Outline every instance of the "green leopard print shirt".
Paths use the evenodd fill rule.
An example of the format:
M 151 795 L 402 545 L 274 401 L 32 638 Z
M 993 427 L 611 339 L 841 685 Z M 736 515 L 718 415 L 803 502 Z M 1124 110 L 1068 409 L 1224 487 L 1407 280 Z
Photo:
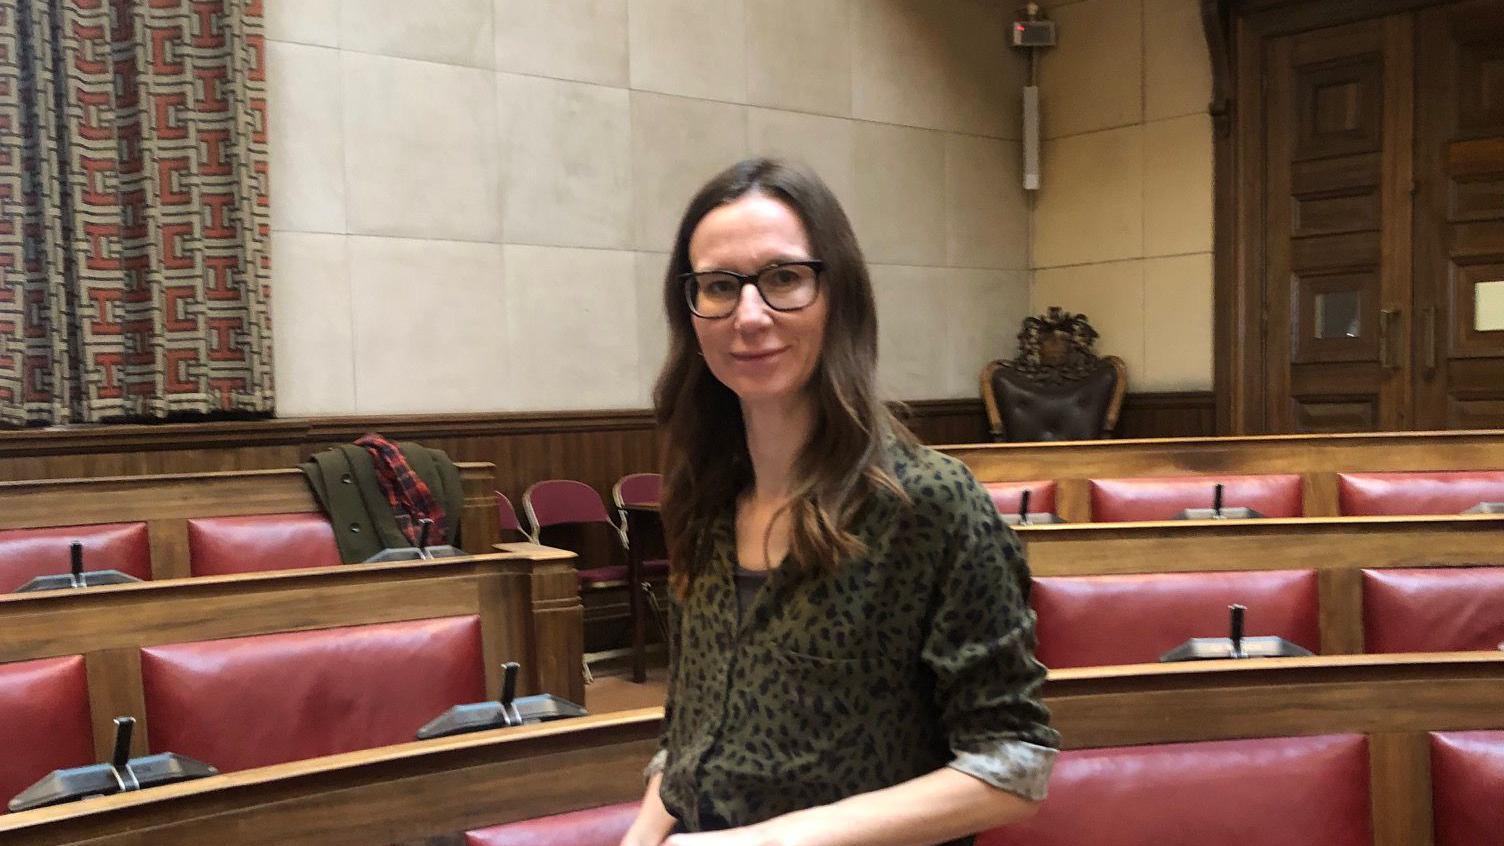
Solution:
M 661 798 L 685 830 L 744 825 L 903 782 L 946 765 L 1025 798 L 1041 800 L 1060 740 L 1038 695 L 1046 671 L 1034 658 L 1034 616 L 1027 603 L 1028 573 L 1017 537 L 1002 522 L 990 498 L 962 463 L 925 447 L 894 445 L 888 449 L 893 470 L 912 502 L 881 496 L 864 508 L 855 529 L 867 546 L 867 556 L 820 575 L 787 564 L 774 570 L 743 616 L 739 611 L 733 575 L 735 563 L 734 516 L 729 509 L 711 528 L 703 545 L 711 558 L 682 603 L 673 605 L 669 688 L 662 743 L 647 773 L 663 772 Z

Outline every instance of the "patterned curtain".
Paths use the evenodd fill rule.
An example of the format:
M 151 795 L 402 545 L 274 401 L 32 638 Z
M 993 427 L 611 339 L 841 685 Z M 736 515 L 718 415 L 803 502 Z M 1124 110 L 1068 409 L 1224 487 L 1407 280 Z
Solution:
M 0 421 L 21 425 L 79 423 L 215 412 L 271 412 L 272 405 L 264 49 L 261 0 L 8 0 L 0 5 Z

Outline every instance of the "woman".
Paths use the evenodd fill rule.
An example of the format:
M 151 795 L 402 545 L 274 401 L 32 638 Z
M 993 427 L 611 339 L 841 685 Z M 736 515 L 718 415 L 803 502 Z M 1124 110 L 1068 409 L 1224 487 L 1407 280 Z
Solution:
M 756 158 L 736 165 L 711 180 L 692 200 L 679 228 L 666 279 L 665 303 L 672 330 L 671 352 L 656 389 L 657 415 L 667 434 L 662 515 L 672 563 L 673 639 L 665 730 L 641 810 L 623 846 L 743 844 L 935 844 L 1025 818 L 1042 797 L 1058 740 L 1037 697 L 1044 670 L 1033 658 L 1033 617 L 1027 606 L 1027 571 L 1018 545 L 984 491 L 959 462 L 918 445 L 878 399 L 875 387 L 877 328 L 871 282 L 847 218 L 828 188 L 808 170 Z

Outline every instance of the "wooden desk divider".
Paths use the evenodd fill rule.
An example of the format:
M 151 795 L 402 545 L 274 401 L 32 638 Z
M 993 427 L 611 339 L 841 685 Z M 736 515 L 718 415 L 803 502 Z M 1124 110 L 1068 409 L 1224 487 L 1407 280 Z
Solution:
M 86 841 L 93 846 L 126 846 L 150 840 L 155 846 L 234 842 L 238 846 L 382 846 L 395 842 L 456 843 L 465 829 L 620 802 L 641 796 L 640 770 L 655 749 L 663 710 L 654 708 L 362 751 L 219 776 L 193 782 L 0 817 L 0 840 L 11 846 L 49 846 Z M 1045 684 L 1045 696 L 1068 749 L 1284 736 L 1356 733 L 1368 735 L 1375 845 L 1429 846 L 1431 842 L 1430 777 L 1427 732 L 1504 728 L 1504 653 L 1458 653 L 1379 656 L 1346 656 L 1090 668 L 1056 671 Z

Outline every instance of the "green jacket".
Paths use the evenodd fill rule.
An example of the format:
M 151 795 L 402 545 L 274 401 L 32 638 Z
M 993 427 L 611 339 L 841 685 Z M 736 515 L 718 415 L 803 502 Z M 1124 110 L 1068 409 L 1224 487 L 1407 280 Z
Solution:
M 734 515 L 728 511 L 711 527 L 700 548 L 709 559 L 683 602 L 673 608 L 670 678 L 662 747 L 648 771 L 662 770 L 662 801 L 688 831 L 745 824 L 893 785 L 946 765 L 1027 799 L 1041 799 L 1060 740 L 1039 697 L 1046 670 L 1034 659 L 1034 615 L 1028 604 L 1029 574 L 1016 535 L 1003 524 L 987 493 L 961 463 L 927 448 L 890 446 L 893 470 L 912 502 L 882 495 L 863 509 L 855 528 L 868 553 L 827 573 L 810 574 L 789 563 L 774 569 L 744 614 L 736 597 Z
M 379 485 L 370 455 L 363 447 L 347 444 L 316 453 L 311 460 L 300 465 L 333 527 L 343 563 L 361 563 L 385 548 L 409 547 L 413 545 L 402 533 L 391 508 Z M 460 519 L 464 501 L 459 470 L 443 451 L 405 441 L 397 445 L 413 469 L 443 505 L 446 513 L 445 525 L 428 540 L 430 545 L 452 544 L 458 546 Z

